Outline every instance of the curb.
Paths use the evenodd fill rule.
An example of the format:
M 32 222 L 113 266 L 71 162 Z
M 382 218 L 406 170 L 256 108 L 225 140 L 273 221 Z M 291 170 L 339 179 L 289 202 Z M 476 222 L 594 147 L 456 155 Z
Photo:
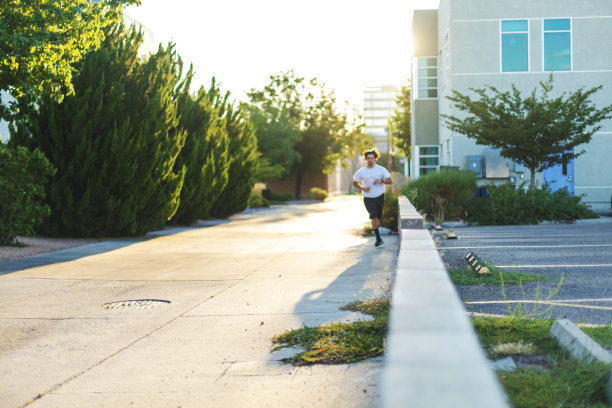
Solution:
M 581 360 L 590 362 L 595 361 L 601 362 L 607 364 L 612 364 L 612 354 L 606 350 L 591 338 L 573 323 L 567 319 L 560 319 L 555 322 L 551 329 L 551 336 L 555 338 L 561 347 L 569 351 L 574 358 Z M 612 403 L 612 370 L 609 375 L 609 379 L 607 383 L 606 394 L 608 402 Z
M 487 359 L 461 301 L 445 269 L 430 232 L 423 226 L 423 218 L 406 198 L 401 196 L 399 200 L 399 251 L 391 291 L 392 298 L 381 388 L 381 407 L 388 408 L 402 407 L 421 408 L 509 408 L 509 403 Z

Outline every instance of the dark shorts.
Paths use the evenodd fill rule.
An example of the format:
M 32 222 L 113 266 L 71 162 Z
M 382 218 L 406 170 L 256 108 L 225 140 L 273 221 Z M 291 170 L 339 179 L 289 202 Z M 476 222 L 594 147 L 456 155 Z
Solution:
M 381 194 L 380 196 L 372 198 L 368 197 L 364 197 L 364 204 L 369 214 L 369 218 L 372 219 L 376 218 L 381 219 L 382 215 L 384 200 L 384 194 Z

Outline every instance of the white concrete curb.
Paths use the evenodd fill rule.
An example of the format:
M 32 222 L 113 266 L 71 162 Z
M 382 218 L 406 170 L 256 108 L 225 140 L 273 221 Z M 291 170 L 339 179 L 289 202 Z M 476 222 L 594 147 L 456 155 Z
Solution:
M 459 297 L 445 270 L 430 233 L 423 229 L 423 218 L 405 197 L 400 197 L 399 205 L 400 211 L 399 224 L 400 246 L 395 277 L 392 288 L 392 299 L 382 384 L 382 406 L 386 408 L 404 407 L 419 408 L 474 408 L 509 407 L 507 400 L 487 360 Z
M 592 339 L 573 323 L 567 319 L 560 319 L 555 322 L 551 329 L 551 336 L 556 339 L 560 346 L 570 352 L 572 356 L 580 360 L 590 361 L 588 362 L 597 361 L 608 364 L 612 364 L 612 354 L 606 350 L 600 345 Z M 610 372 L 606 390 L 608 402 L 612 403 L 612 372 Z

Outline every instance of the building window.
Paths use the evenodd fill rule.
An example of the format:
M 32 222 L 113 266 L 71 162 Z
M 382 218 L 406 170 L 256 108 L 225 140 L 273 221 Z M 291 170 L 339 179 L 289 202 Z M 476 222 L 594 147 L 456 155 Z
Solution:
M 502 72 L 527 72 L 529 69 L 529 52 L 528 39 L 529 35 L 528 28 L 528 20 L 502 20 L 500 25 L 501 31 L 501 68 Z
M 437 65 L 438 57 L 418 57 L 417 60 L 416 79 L 415 83 L 416 83 L 417 90 L 415 93 L 417 99 L 432 99 L 438 97 L 437 82 Z
M 439 146 L 418 146 L 419 158 L 418 156 L 419 175 L 421 176 L 431 172 L 436 171 L 437 167 L 439 164 Z
M 568 17 L 563 19 L 544 19 L 543 26 L 543 31 L 544 71 L 571 71 L 571 21 Z

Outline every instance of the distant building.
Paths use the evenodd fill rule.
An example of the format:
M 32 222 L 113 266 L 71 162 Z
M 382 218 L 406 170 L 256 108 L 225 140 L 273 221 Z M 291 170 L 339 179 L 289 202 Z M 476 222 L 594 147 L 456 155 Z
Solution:
M 399 86 L 389 85 L 381 85 L 383 86 L 371 87 L 366 88 L 364 92 L 364 117 L 365 123 L 364 132 L 373 136 L 376 147 L 381 153 L 387 153 L 390 146 L 388 125 L 388 121 L 393 114 L 397 106 L 396 101 L 397 96 L 400 90 Z
M 449 131 L 438 118 L 440 114 L 463 116 L 446 98 L 453 90 L 469 94 L 469 89 L 490 85 L 502 90 L 509 90 L 513 83 L 524 96 L 531 92 L 553 72 L 555 96 L 584 87 L 604 86 L 592 99 L 600 107 L 612 103 L 612 2 L 608 0 L 441 0 L 437 10 L 418 10 L 414 12 L 412 25 L 414 44 L 412 79 L 412 176 L 418 177 L 445 165 L 476 171 L 480 183 L 513 181 L 518 184 L 529 177 L 528 169 L 501 156 L 495 149 L 475 144 L 474 140 Z M 537 183 L 549 182 L 554 190 L 564 187 L 578 195 L 585 195 L 584 201 L 596 208 L 610 207 L 612 193 L 612 159 L 612 120 L 607 120 L 587 145 L 579 146 L 587 152 L 564 166 L 557 166 L 536 175 Z

